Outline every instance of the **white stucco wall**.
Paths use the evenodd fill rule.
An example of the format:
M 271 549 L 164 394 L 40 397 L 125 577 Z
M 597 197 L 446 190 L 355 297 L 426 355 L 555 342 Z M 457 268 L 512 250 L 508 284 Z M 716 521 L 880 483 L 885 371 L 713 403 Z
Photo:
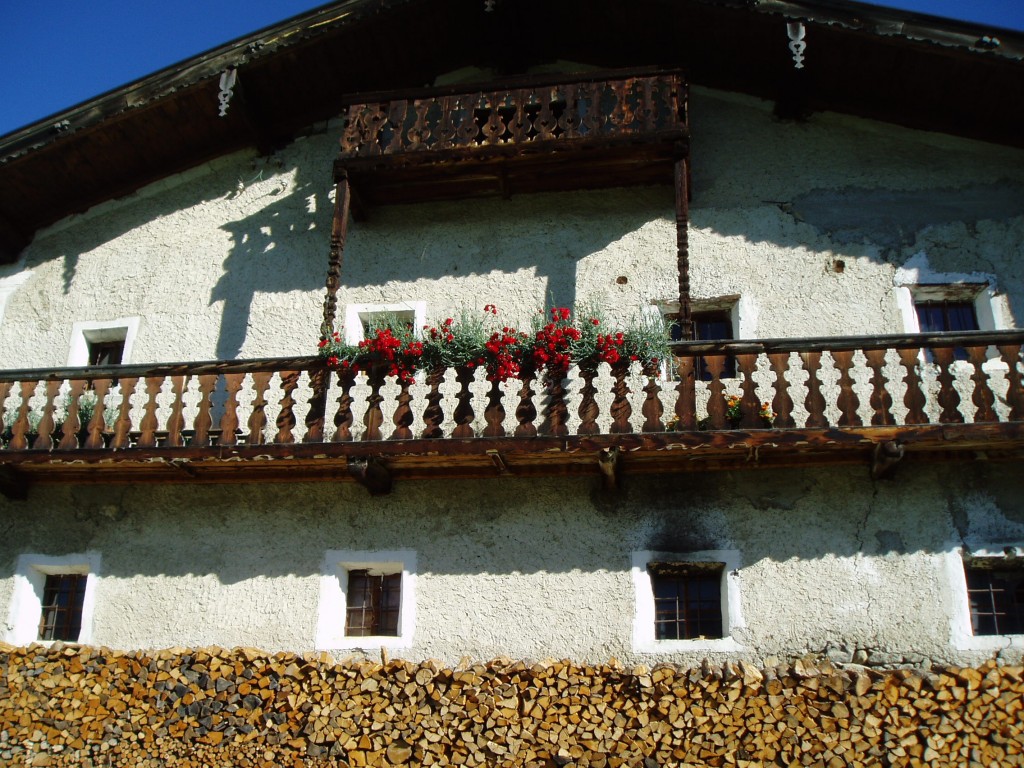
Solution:
M 373 497 L 353 484 L 106 487 L 42 486 L 33 491 L 32 505 L 0 500 L 6 535 L 0 541 L 0 608 L 9 604 L 18 556 L 26 551 L 52 556 L 87 550 L 103 558 L 96 584 L 92 642 L 122 649 L 219 644 L 303 651 L 316 647 L 324 557 L 334 550 L 396 551 L 415 554 L 415 628 L 410 642 L 391 654 L 408 658 L 570 657 L 578 660 L 694 663 L 706 656 L 767 661 L 818 652 L 849 662 L 858 651 L 872 663 L 976 663 L 1005 647 L 1004 658 L 1020 659 L 1021 645 L 998 637 L 995 648 L 961 649 L 955 639 L 963 596 L 949 578 L 947 563 L 966 543 L 1024 541 L 1024 506 L 1017 482 L 999 464 L 983 468 L 900 469 L 899 480 L 872 482 L 864 468 L 626 478 L 621 495 L 606 495 L 595 478 L 444 483 L 401 482 L 391 496 Z M 635 599 L 632 552 L 646 551 L 682 553 L 733 550 L 738 560 L 730 576 L 738 585 L 737 625 L 728 644 L 671 644 L 666 652 L 634 651 Z
M 1024 254 L 1024 152 L 828 114 L 802 124 L 774 120 L 769 103 L 695 88 L 691 111 L 693 192 L 690 233 L 692 293 L 697 298 L 739 294 L 743 302 L 743 333 L 759 337 L 897 332 L 906 330 L 893 285 L 900 266 L 923 255 L 935 273 L 981 273 L 994 276 L 1005 323 L 1015 325 L 1024 290 L 1015 265 Z M 131 362 L 270 356 L 312 352 L 318 338 L 332 204 L 331 166 L 340 127 L 334 122 L 324 132 L 299 140 L 269 159 L 242 153 L 216 161 L 41 231 L 17 265 L 0 267 L 0 283 L 8 297 L 0 329 L 0 367 L 65 365 L 74 323 L 140 317 Z M 495 302 L 506 318 L 522 325 L 544 304 L 600 303 L 610 319 L 625 320 L 654 303 L 677 298 L 672 192 L 667 186 L 380 208 L 351 228 L 343 266 L 340 315 L 347 305 L 424 301 L 430 321 Z

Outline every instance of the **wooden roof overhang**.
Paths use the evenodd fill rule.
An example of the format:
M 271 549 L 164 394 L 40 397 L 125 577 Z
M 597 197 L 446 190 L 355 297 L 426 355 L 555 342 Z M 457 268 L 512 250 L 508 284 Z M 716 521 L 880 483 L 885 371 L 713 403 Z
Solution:
M 782 114 L 799 115 L 830 110 L 1019 147 L 1024 146 L 1024 77 L 1021 72 L 1024 35 L 851 2 L 832 0 L 649 0 L 563 0 L 497 0 L 493 13 L 485 12 L 483 0 L 343 0 L 262 30 L 0 137 L 0 262 L 13 262 L 38 230 L 73 214 L 219 156 L 250 147 L 266 154 L 343 112 L 353 94 L 423 87 L 446 73 L 473 65 L 508 76 L 560 61 L 575 61 L 591 67 L 618 68 L 655 64 L 686 69 L 691 83 L 750 94 L 778 102 Z M 796 71 L 786 36 L 787 21 L 801 20 L 806 28 L 805 68 Z M 237 83 L 225 117 L 218 117 L 219 76 L 228 68 L 237 71 Z

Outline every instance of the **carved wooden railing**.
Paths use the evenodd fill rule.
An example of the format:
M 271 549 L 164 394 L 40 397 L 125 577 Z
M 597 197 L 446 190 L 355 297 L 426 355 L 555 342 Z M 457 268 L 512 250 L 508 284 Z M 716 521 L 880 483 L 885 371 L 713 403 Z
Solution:
M 212 457 L 224 446 L 488 438 L 775 429 L 803 429 L 1024 421 L 1024 330 L 950 334 L 682 343 L 675 345 L 678 366 L 673 375 L 646 375 L 635 366 L 571 372 L 565 380 L 547 384 L 535 376 L 495 384 L 486 380 L 481 369 L 424 372 L 410 385 L 376 373 L 344 376 L 327 370 L 318 357 L 73 369 L 0 372 L 0 456 L 43 452 L 209 449 Z M 738 396 L 738 414 L 729 414 L 727 396 Z M 725 378 L 728 357 L 735 359 L 735 377 Z
M 494 87 L 484 92 L 423 94 L 418 96 L 368 98 L 349 107 L 341 143 L 340 160 L 392 157 L 459 150 L 477 152 L 493 149 L 566 148 L 573 142 L 598 142 L 635 141 L 642 138 L 675 137 L 686 132 L 686 88 L 681 76 L 675 72 L 656 75 L 585 80 L 571 83 L 538 83 L 513 87 Z

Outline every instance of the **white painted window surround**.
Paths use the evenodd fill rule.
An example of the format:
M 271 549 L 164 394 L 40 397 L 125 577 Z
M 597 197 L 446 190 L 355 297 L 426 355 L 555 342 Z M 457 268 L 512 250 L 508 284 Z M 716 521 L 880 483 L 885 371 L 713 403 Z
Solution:
M 972 558 L 1005 558 L 1008 550 L 1024 553 L 1024 542 L 1014 542 L 1003 545 L 991 544 L 983 548 L 975 548 L 969 553 L 956 549 L 941 555 L 946 578 L 952 597 L 951 643 L 957 650 L 970 651 L 996 652 L 1002 650 L 1024 650 L 1024 635 L 987 635 L 977 636 L 973 634 L 964 563 L 965 556 Z
M 87 574 L 83 604 L 81 630 L 76 642 L 84 644 L 92 642 L 92 628 L 100 563 L 100 553 L 93 551 L 83 553 L 55 556 L 36 554 L 24 554 L 18 557 L 14 578 L 14 586 L 5 633 L 5 641 L 14 645 L 25 645 L 35 642 L 47 644 L 54 641 L 38 641 L 39 626 L 42 615 L 42 601 L 45 582 L 48 575 Z
M 730 635 L 734 630 L 745 627 L 742 616 L 739 583 L 740 554 L 738 550 L 711 550 L 683 553 L 673 553 L 645 550 L 633 552 L 631 570 L 635 595 L 635 607 L 632 643 L 633 651 L 639 653 L 694 652 L 726 652 L 740 651 L 744 648 Z M 648 567 L 650 562 L 724 562 L 721 590 L 721 608 L 724 637 L 715 639 L 662 640 L 655 639 L 655 606 L 653 589 Z
M 127 363 L 132 360 L 132 351 L 140 324 L 140 317 L 134 316 L 105 321 L 81 321 L 73 324 L 67 366 L 72 367 L 83 367 L 88 365 L 89 355 L 89 343 L 116 341 L 123 340 L 125 344 L 121 362 Z
M 405 302 L 378 304 L 349 304 L 346 308 L 344 327 L 345 335 L 345 341 L 350 344 L 356 344 L 363 339 L 363 326 L 375 316 L 386 315 L 394 316 L 400 319 L 407 319 L 413 323 L 414 334 L 418 337 L 426 323 L 426 301 L 409 301 Z
M 739 294 L 732 294 L 715 297 L 691 299 L 691 313 L 704 312 L 729 312 L 734 339 L 748 339 L 755 338 L 755 330 L 758 315 L 756 307 L 750 297 Z M 645 315 L 657 322 L 666 322 L 668 316 L 678 315 L 680 308 L 679 300 L 655 300 L 650 307 L 645 308 Z M 662 367 L 662 378 L 667 379 L 671 377 L 667 360 Z
M 381 648 L 402 649 L 411 647 L 415 629 L 416 552 L 412 550 L 377 551 L 373 550 L 328 550 L 325 554 L 321 571 L 317 628 L 315 645 L 318 650 L 351 649 L 372 650 Z M 400 607 L 397 636 L 367 636 L 351 637 L 345 635 L 348 577 L 349 571 L 365 569 L 376 575 L 401 573 Z

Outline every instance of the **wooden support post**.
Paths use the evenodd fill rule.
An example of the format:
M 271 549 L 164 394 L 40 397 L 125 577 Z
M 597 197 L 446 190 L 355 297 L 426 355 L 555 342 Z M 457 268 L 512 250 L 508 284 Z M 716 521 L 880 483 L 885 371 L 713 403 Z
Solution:
M 598 465 L 603 477 L 604 487 L 606 491 L 614 491 L 617 487 L 617 478 L 620 461 L 620 449 L 616 446 L 601 450 L 598 457 Z
M 871 472 L 872 478 L 877 479 L 884 477 L 903 459 L 905 452 L 904 446 L 897 441 L 887 441 L 887 442 L 876 444 L 873 455 Z
M 344 249 L 347 233 L 349 211 L 351 203 L 351 191 L 347 172 L 341 169 L 337 174 L 336 198 L 331 232 L 329 257 L 326 281 L 326 293 L 324 304 L 323 323 L 321 329 L 321 337 L 326 338 L 333 331 L 337 313 L 337 294 L 339 289 Z
M 393 485 L 393 478 L 385 464 L 376 458 L 349 458 L 347 465 L 350 476 L 357 482 L 365 487 L 371 495 L 385 495 L 391 492 Z
M 688 206 L 689 200 L 688 165 L 683 147 L 678 147 L 674 170 L 675 213 L 677 236 L 677 265 L 679 296 L 679 321 L 683 339 L 693 339 L 693 334 L 690 289 L 688 241 Z

